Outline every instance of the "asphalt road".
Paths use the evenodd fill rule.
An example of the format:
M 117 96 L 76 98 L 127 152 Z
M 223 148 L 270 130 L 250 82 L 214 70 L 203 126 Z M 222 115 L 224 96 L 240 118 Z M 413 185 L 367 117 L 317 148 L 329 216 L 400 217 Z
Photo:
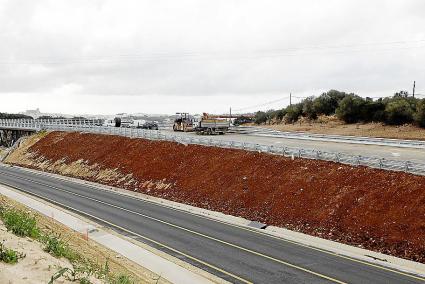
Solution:
M 268 145 L 283 146 L 319 150 L 321 151 L 336 152 L 373 157 L 378 157 L 387 159 L 407 161 L 413 161 L 421 163 L 425 163 L 425 153 L 424 149 L 407 148 L 403 148 L 391 146 L 367 145 L 365 144 L 353 144 L 341 142 L 328 142 L 289 138 L 277 137 L 268 137 L 229 133 L 224 135 L 220 135 L 202 136 L 211 139 L 230 141 L 247 142 Z M 161 132 L 178 135 L 200 137 L 194 133 L 173 132 L 172 130 L 161 130 Z
M 420 277 L 320 250 L 308 247 L 248 229 L 219 222 L 149 202 L 104 190 L 99 188 L 41 174 L 25 171 L 16 167 L 8 167 L 0 165 L 0 183 L 4 184 L 75 210 L 81 214 L 86 214 L 99 222 L 106 222 L 117 231 L 128 234 L 133 238 L 164 251 L 227 280 L 236 283 L 405 283 L 424 283 L 425 279 Z

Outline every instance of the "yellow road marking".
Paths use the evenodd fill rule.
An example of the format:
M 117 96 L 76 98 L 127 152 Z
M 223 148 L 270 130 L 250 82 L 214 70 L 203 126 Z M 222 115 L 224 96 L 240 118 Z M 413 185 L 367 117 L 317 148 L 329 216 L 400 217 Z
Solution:
M 330 281 L 337 283 L 344 284 L 344 282 L 322 274 L 290 263 L 255 251 L 221 240 L 186 228 L 152 217 L 144 214 L 140 213 L 115 205 L 102 201 L 89 197 L 76 193 L 71 192 L 60 188 L 35 181 L 29 179 L 18 177 L 20 178 L 37 184 L 55 189 L 66 193 L 93 201 L 102 204 L 124 211 L 164 224 L 205 238 L 224 244 L 228 246 L 236 248 L 243 251 L 268 259 L 285 265 L 292 268 L 311 274 Z
M 340 258 L 341 258 L 383 270 L 391 272 L 411 278 L 423 281 L 425 281 L 425 278 L 420 277 L 400 271 L 385 267 L 385 266 L 378 265 L 365 261 L 346 256 L 322 249 L 314 247 L 276 236 L 270 234 L 264 233 L 254 229 L 248 228 L 234 224 L 219 220 L 206 216 L 195 213 L 190 212 L 163 204 L 158 203 L 153 201 L 143 199 L 129 195 L 118 192 L 112 191 L 108 191 L 104 189 L 97 187 L 93 185 L 89 185 L 83 184 L 97 190 L 109 192 L 128 198 L 145 202 L 172 210 L 187 214 L 212 221 L 230 226 L 247 231 L 269 237 L 285 242 L 317 251 Z M 52 177 L 59 180 L 63 178 L 57 177 Z M 44 175 L 41 173 L 34 173 L 37 175 Z M 24 168 L 23 170 L 28 170 Z
M 1 183 L 8 186 L 38 197 L 44 200 L 50 200 L 52 203 L 57 204 L 63 207 L 87 216 L 94 219 L 107 224 L 111 226 L 119 229 L 128 233 L 139 237 L 179 254 L 213 269 L 238 280 L 244 283 L 253 284 L 253 283 L 243 278 L 233 274 L 213 265 L 189 255 L 162 243 L 122 227 L 118 225 L 112 223 L 101 218 L 82 211 L 69 206 L 57 201 L 52 200 L 35 193 L 27 191 L 21 188 L 2 182 Z M 52 187 L 47 185 L 45 186 Z
M 84 185 L 89 186 L 97 190 L 105 191 L 120 195 L 128 198 L 145 202 L 162 207 L 183 213 L 202 218 L 212 221 L 230 226 L 247 231 L 258 234 L 289 243 L 321 252 L 326 254 L 345 259 L 351 261 L 369 266 L 401 275 L 418 280 L 425 281 L 425 279 L 421 277 L 406 273 L 383 266 L 375 264 L 365 261 L 346 256 L 329 251 L 323 249 L 317 248 L 290 240 L 275 236 L 252 229 L 241 226 L 212 218 L 183 210 L 181 209 L 171 207 L 167 205 L 162 204 L 152 201 L 143 199 L 125 194 L 118 192 L 112 191 L 108 191 L 104 189 L 91 185 Z M 53 177 L 57 179 L 62 179 L 57 177 Z M 35 173 L 38 175 L 42 175 L 43 174 Z

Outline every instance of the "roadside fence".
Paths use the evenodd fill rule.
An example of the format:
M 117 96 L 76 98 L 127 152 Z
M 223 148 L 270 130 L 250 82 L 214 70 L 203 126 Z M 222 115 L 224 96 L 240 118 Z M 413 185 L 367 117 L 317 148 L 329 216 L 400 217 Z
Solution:
M 154 140 L 170 141 L 185 144 L 192 144 L 253 151 L 268 153 L 293 158 L 291 159 L 300 158 L 329 161 L 356 166 L 363 166 L 386 170 L 401 171 L 418 175 L 425 175 L 425 164 L 411 161 L 406 161 L 356 155 L 337 152 L 320 151 L 313 149 L 305 149 L 301 148 L 271 145 L 266 145 L 237 141 L 226 141 L 203 136 L 191 136 L 175 135 L 171 133 L 165 133 L 160 130 L 152 130 L 129 128 L 123 128 L 100 126 L 92 121 L 62 124 L 58 123 L 37 123 L 33 121 L 20 122 L 16 120 L 11 121 L 0 120 L 0 128 L 20 129 L 45 130 L 83 132 L 99 134 L 116 135 L 134 138 L 140 138 Z

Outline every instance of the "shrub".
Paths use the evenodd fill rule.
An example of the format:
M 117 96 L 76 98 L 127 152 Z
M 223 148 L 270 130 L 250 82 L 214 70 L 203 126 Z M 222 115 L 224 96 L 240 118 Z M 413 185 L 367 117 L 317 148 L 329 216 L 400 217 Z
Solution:
M 342 92 L 334 90 L 331 90 L 326 93 L 324 93 L 317 98 L 313 101 L 313 107 L 317 114 L 330 115 L 335 114 L 335 113 L 340 101 L 348 95 L 344 92 Z
M 253 122 L 253 119 L 249 117 L 243 116 L 241 116 L 237 118 L 234 121 L 234 125 L 239 125 L 247 123 L 249 123 Z
M 21 259 L 25 257 L 25 254 L 21 253 L 5 247 L 4 244 L 5 243 L 0 243 L 0 261 L 2 261 L 6 263 L 13 264 L 17 263 L 19 259 Z
M 366 98 L 365 103 L 362 109 L 361 114 L 361 120 L 367 122 L 381 122 L 385 121 L 385 105 L 382 101 L 381 99 L 376 101 L 374 101 L 370 98 Z
M 40 238 L 43 244 L 45 245 L 44 250 L 45 251 L 51 254 L 56 257 L 61 258 L 59 257 L 64 257 L 71 261 L 72 262 L 77 259 L 77 254 L 71 249 L 70 248 L 66 242 L 61 239 L 59 235 L 55 235 L 54 234 L 50 235 L 44 235 Z
M 272 119 L 275 117 L 275 110 L 271 109 L 270 111 L 269 109 L 266 113 L 266 120 L 268 124 L 271 124 Z
M 317 119 L 317 114 L 315 108 L 314 109 L 313 97 L 309 97 L 302 101 L 303 106 L 302 109 L 302 114 L 306 117 L 311 120 Z
M 129 276 L 124 274 L 121 274 L 116 277 L 116 278 L 111 281 L 111 283 L 116 284 L 130 284 L 134 283 Z
M 300 102 L 299 104 L 295 104 L 287 107 L 286 110 L 285 120 L 291 123 L 296 122 L 301 115 L 302 113 L 303 106 Z
M 4 208 L 0 208 L 0 216 L 3 221 L 5 226 L 6 226 L 7 230 L 12 231 L 16 235 L 23 237 L 39 238 L 40 234 L 40 230 L 37 226 L 35 217 L 30 216 L 28 213 L 19 210 L 13 209 Z
M 343 99 L 341 100 L 337 109 L 336 110 L 336 115 L 342 120 L 347 123 L 355 123 L 361 120 L 362 118 L 362 109 L 365 104 L 365 100 L 360 97 L 355 95 L 348 95 Z
M 267 117 L 266 113 L 262 111 L 258 111 L 255 115 L 255 116 L 254 120 L 255 124 L 261 124 L 266 122 L 267 121 Z
M 279 109 L 281 110 L 276 110 L 274 113 L 274 118 L 279 121 L 282 121 L 285 116 L 287 112 L 286 113 L 286 109 Z
M 387 104 L 385 108 L 385 112 L 386 122 L 393 125 L 398 125 L 411 122 L 413 121 L 413 110 L 409 102 L 405 99 L 394 99 Z
M 414 120 L 419 126 L 424 127 L 425 127 L 425 99 L 419 100 L 416 106 L 416 111 L 414 115 Z

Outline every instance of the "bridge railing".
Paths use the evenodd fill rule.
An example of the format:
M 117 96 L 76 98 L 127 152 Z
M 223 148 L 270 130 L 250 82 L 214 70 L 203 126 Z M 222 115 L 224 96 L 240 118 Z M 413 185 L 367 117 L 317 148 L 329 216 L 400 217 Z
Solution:
M 124 136 L 132 138 L 140 138 L 152 140 L 162 140 L 175 142 L 185 144 L 193 144 L 245 150 L 252 151 L 262 152 L 294 158 L 301 158 L 330 161 L 355 166 L 363 166 L 387 170 L 400 171 L 420 175 L 425 175 L 425 164 L 411 161 L 394 160 L 376 157 L 372 157 L 335 152 L 321 151 L 313 149 L 305 149 L 301 148 L 259 144 L 246 142 L 218 140 L 206 137 L 199 137 L 176 135 L 155 130 L 151 130 L 127 128 L 103 127 L 75 127 L 71 128 L 62 126 L 58 127 L 49 126 L 47 129 L 65 131 L 75 131 L 92 133 Z
M 22 128 L 31 128 L 35 130 L 75 131 L 82 132 L 124 136 L 132 138 L 142 138 L 152 140 L 160 140 L 171 141 L 184 144 L 193 144 L 245 150 L 262 152 L 294 158 L 301 158 L 330 161 L 355 166 L 363 166 L 387 170 L 402 171 L 409 173 L 421 175 L 425 175 L 425 164 L 417 162 L 387 159 L 378 157 L 355 155 L 340 152 L 322 151 L 302 148 L 259 144 L 246 142 L 217 140 L 210 137 L 204 137 L 175 135 L 171 133 L 165 133 L 160 130 L 152 130 L 129 128 L 123 128 L 100 126 L 92 121 L 88 121 L 72 122 L 68 121 L 61 123 L 46 121 L 40 122 L 28 121 L 0 120 L 0 127 Z
M 396 139 L 389 138 L 367 137 L 354 136 L 340 135 L 320 134 L 304 132 L 296 132 L 280 131 L 262 127 L 244 126 L 240 126 L 236 127 L 232 127 L 231 130 L 233 133 L 237 133 L 251 135 L 270 137 L 290 139 L 298 139 L 315 141 L 334 142 L 343 142 L 355 144 L 362 144 L 377 145 L 410 148 L 425 149 L 425 141 L 414 140 Z
M 100 126 L 103 124 L 103 120 L 99 119 L 0 119 L 0 127 L 14 129 L 14 128 L 19 129 L 41 130 L 49 126 L 57 126 L 74 127 L 78 126 L 79 127 L 87 127 Z

